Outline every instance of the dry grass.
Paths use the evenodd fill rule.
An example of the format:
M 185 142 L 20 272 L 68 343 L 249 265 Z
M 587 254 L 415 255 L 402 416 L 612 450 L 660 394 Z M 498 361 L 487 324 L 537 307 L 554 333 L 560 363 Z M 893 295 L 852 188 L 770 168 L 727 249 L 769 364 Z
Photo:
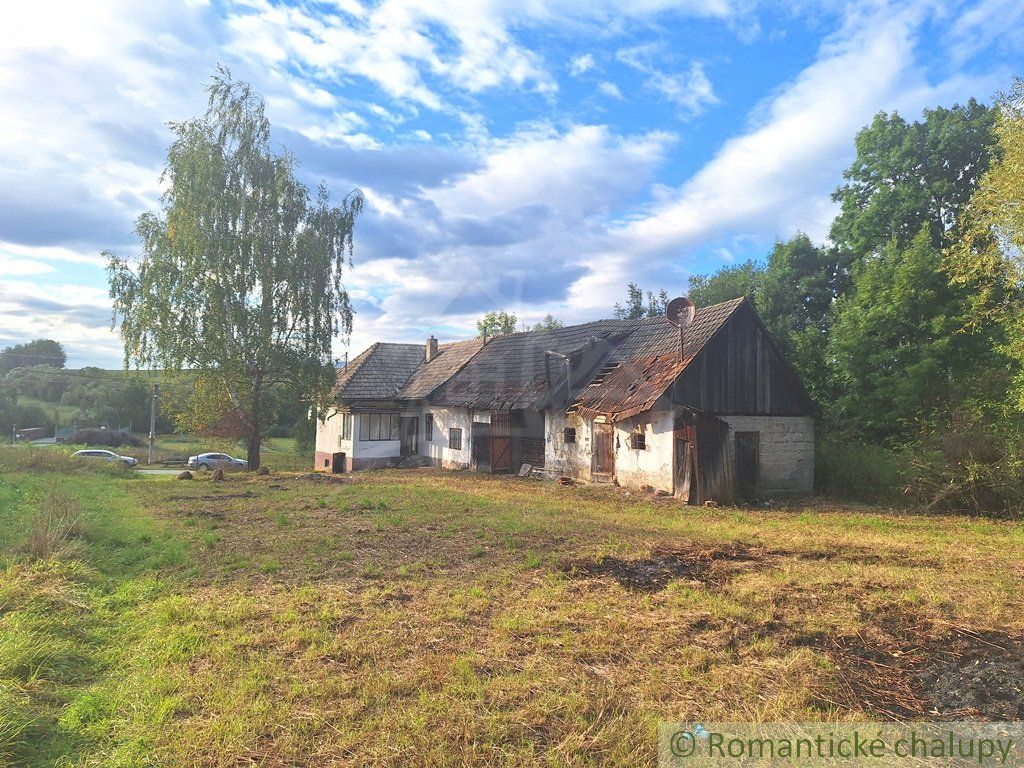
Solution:
M 41 500 L 31 520 L 25 548 L 27 555 L 34 560 L 45 560 L 56 556 L 69 546 L 72 540 L 80 531 L 81 511 L 74 496 L 61 487 L 57 487 Z
M 1024 538 L 1018 525 L 817 504 L 785 510 L 692 509 L 670 500 L 612 489 L 428 470 L 362 473 L 347 483 L 295 475 L 231 476 L 224 482 L 159 480 L 123 484 L 140 513 L 187 541 L 189 555 L 148 573 L 147 599 L 115 601 L 106 607 L 121 632 L 108 674 L 72 702 L 61 717 L 65 727 L 90 739 L 80 762 L 99 765 L 222 766 L 461 765 L 637 765 L 651 762 L 658 720 L 835 720 L 927 716 L 936 704 L 919 674 L 941 660 L 945 671 L 971 634 L 988 639 L 1021 636 Z M 115 588 L 136 595 L 140 573 Z

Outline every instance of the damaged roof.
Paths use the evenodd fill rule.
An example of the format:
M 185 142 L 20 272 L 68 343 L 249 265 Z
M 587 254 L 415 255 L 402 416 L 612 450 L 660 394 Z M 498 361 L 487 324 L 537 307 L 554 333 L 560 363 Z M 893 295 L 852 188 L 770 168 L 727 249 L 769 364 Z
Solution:
M 684 331 L 685 355 L 679 355 L 679 328 L 663 317 L 640 320 L 631 335 L 611 353 L 601 371 L 579 394 L 569 410 L 585 418 L 604 415 L 614 420 L 625 419 L 650 409 L 746 299 L 741 298 L 697 309 L 693 320 Z
M 339 401 L 428 399 L 433 404 L 489 410 L 520 409 L 543 410 L 552 400 L 548 363 L 559 364 L 563 355 L 573 359 L 571 410 L 585 416 L 606 415 L 618 420 L 649 409 L 746 299 L 740 299 L 698 309 L 692 322 L 685 331 L 685 359 L 678 357 L 679 329 L 664 317 L 629 320 L 603 320 L 555 329 L 514 333 L 496 337 L 487 343 L 474 339 L 439 345 L 437 356 L 425 362 L 423 344 L 376 343 L 357 357 L 337 376 L 336 396 Z

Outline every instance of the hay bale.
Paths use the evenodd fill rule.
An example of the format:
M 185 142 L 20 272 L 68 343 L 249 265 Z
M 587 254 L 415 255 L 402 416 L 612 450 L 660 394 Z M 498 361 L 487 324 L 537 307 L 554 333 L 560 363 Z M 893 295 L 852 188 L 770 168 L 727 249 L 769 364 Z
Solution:
M 211 480 L 217 482 L 225 480 L 225 475 L 222 469 L 218 468 L 213 472 Z
M 193 480 L 193 475 L 190 471 L 186 470 L 177 475 L 177 479 L 182 480 Z

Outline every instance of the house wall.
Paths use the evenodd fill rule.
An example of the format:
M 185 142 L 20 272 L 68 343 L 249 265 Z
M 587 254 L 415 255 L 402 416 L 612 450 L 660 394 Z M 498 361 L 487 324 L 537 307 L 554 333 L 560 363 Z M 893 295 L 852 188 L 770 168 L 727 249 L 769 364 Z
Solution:
M 633 488 L 642 488 L 646 486 L 672 493 L 673 487 L 674 414 L 670 407 L 653 409 L 637 416 L 617 422 L 614 426 L 615 442 L 615 476 L 621 486 Z M 630 444 L 630 437 L 635 429 L 641 429 L 645 437 L 645 449 L 633 449 Z
M 341 439 L 342 421 L 342 411 L 335 409 L 329 413 L 324 421 L 317 421 L 315 444 L 314 469 L 325 471 L 330 471 L 331 458 L 334 453 L 343 452 L 346 456 L 346 471 L 350 471 L 352 467 L 351 463 L 354 457 L 353 440 L 345 440 Z M 355 424 L 353 424 L 353 435 L 357 434 Z
M 548 409 L 544 414 L 545 456 L 544 473 L 552 477 L 567 476 L 589 482 L 592 478 L 591 442 L 592 438 L 591 422 L 576 416 L 567 416 L 559 410 Z M 566 443 L 564 439 L 564 430 L 568 426 L 576 429 L 576 443 Z
M 470 466 L 472 457 L 471 447 L 472 431 L 472 413 L 470 409 L 453 407 L 444 407 L 424 406 L 420 418 L 420 428 L 419 454 L 430 458 L 435 465 L 447 468 L 465 468 Z M 462 428 L 462 450 L 454 450 L 449 448 L 449 428 Z M 428 442 L 425 435 L 424 415 L 432 412 L 434 421 L 433 440 Z
M 737 432 L 759 432 L 759 460 L 757 492 L 766 494 L 777 493 L 801 493 L 814 491 L 814 422 L 811 416 L 719 416 L 729 424 L 733 435 Z M 735 449 L 734 444 L 730 448 L 735 462 Z

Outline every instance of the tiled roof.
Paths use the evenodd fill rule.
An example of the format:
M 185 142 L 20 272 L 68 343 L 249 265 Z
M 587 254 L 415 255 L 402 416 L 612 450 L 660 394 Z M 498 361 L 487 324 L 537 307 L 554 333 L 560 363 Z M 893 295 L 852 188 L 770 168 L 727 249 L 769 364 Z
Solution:
M 399 398 L 412 400 L 426 398 L 438 387 L 459 371 L 483 346 L 482 340 L 478 338 L 439 345 L 437 355 L 429 362 L 422 362 L 399 392 Z
M 378 342 L 360 354 L 344 368 L 336 372 L 335 398 L 344 401 L 393 399 L 398 391 L 422 362 L 424 357 L 424 346 L 419 344 L 391 343 Z

